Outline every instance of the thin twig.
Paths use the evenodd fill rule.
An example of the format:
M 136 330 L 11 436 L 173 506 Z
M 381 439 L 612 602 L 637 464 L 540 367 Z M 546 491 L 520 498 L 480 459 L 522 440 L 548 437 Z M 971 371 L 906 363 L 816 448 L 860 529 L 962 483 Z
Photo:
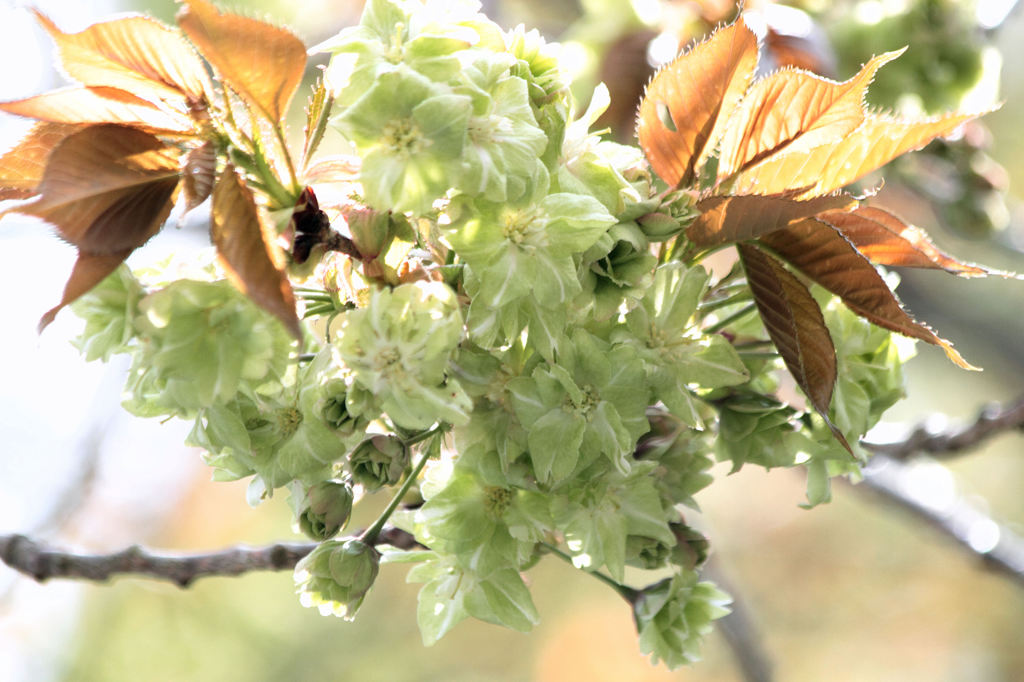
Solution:
M 419 476 L 429 459 L 440 453 L 441 441 L 440 436 L 432 442 L 431 446 L 420 453 L 420 459 L 385 508 L 371 526 L 357 536 L 360 541 L 367 544 L 376 544 L 378 538 L 385 529 L 387 522 Z M 438 436 L 445 431 L 443 425 L 439 424 L 428 431 L 421 433 L 402 441 L 402 446 L 407 454 L 411 446 L 433 436 Z
M 893 459 L 903 460 L 918 454 L 927 454 L 937 458 L 954 456 L 975 448 L 984 441 L 996 435 L 1017 429 L 1024 432 L 1024 396 L 1005 406 L 993 403 L 984 407 L 974 422 L 960 429 L 937 433 L 927 427 L 927 421 L 919 424 L 907 438 L 896 442 L 886 443 L 876 443 L 860 442 L 864 448 L 876 454 L 885 455 Z
M 53 578 L 65 578 L 104 582 L 120 575 L 133 575 L 170 582 L 184 588 L 200 578 L 215 576 L 235 576 L 254 571 L 269 571 L 292 570 L 299 561 L 316 547 L 317 543 L 278 543 L 261 547 L 238 546 L 208 553 L 179 555 L 159 553 L 137 546 L 109 554 L 80 554 L 56 549 L 23 535 L 0 535 L 0 559 L 10 567 L 40 582 Z M 384 543 L 407 549 L 418 545 L 410 534 L 396 528 L 387 528 L 374 539 L 375 544 Z
M 600 571 L 584 571 L 589 575 L 593 577 L 611 588 L 632 607 L 635 607 L 637 600 L 643 595 L 642 591 L 632 588 L 617 581 L 610 576 Z M 540 546 L 544 551 L 553 555 L 572 566 L 576 567 L 571 556 L 554 545 L 546 542 L 540 542 Z
M 325 235 L 323 243 L 325 250 L 339 252 L 357 261 L 362 260 L 362 255 L 359 251 L 353 240 L 330 228 Z
M 983 566 L 1004 575 L 1024 588 L 1024 539 L 1008 527 L 997 522 L 958 493 L 945 500 L 934 503 L 913 494 L 914 484 L 914 467 L 883 455 L 876 455 L 864 472 L 864 479 L 855 487 L 870 490 L 896 506 L 908 511 L 957 543 L 964 551 L 981 562 Z

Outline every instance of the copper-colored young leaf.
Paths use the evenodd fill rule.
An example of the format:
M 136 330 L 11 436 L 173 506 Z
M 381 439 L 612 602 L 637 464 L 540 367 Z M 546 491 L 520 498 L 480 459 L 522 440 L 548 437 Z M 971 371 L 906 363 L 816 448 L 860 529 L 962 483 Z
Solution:
M 34 125 L 21 141 L 0 158 L 0 200 L 29 198 L 37 193 L 37 186 L 42 179 L 47 159 L 55 147 L 69 135 L 77 130 L 78 126 L 41 122 Z
M 944 253 L 934 246 L 925 232 L 917 227 L 909 225 L 896 216 L 880 208 L 863 206 L 851 212 L 827 212 L 817 218 L 837 229 L 866 257 L 874 263 L 887 266 L 941 269 L 951 273 L 967 277 L 982 276 L 996 273 L 976 265 L 963 263 Z
M 319 145 L 324 135 L 333 104 L 334 98 L 326 86 L 324 79 L 321 77 L 316 84 L 312 95 L 309 99 L 306 111 L 306 123 L 304 131 L 303 161 L 301 166 L 306 167 Z
M 932 330 L 909 315 L 875 268 L 838 230 L 818 220 L 811 218 L 761 238 L 761 242 L 772 249 L 811 279 L 840 298 L 856 314 L 879 326 L 941 347 L 954 363 L 965 369 L 978 369 L 965 361 L 949 342 L 936 335 Z
M 851 446 L 827 416 L 837 376 L 837 368 L 834 344 L 818 304 L 804 285 L 777 260 L 752 244 L 738 244 L 738 249 L 752 294 L 767 332 L 796 382 L 804 392 L 813 408 L 823 417 L 837 439 L 849 451 Z
M 741 19 L 733 24 L 717 31 L 704 42 L 697 45 L 660 70 L 648 85 L 638 113 L 637 133 L 641 147 L 655 172 L 670 186 L 684 186 L 693 182 L 700 168 L 724 130 L 731 113 L 748 87 L 757 65 L 758 51 L 756 36 Z
M 294 336 L 301 339 L 301 332 L 296 312 L 294 295 L 284 270 L 285 256 L 274 242 L 272 229 L 261 218 L 252 193 L 230 163 L 222 172 L 213 190 L 211 217 L 211 237 L 216 247 L 219 259 L 234 285 L 256 303 L 280 319 Z
M 89 254 L 80 251 L 72 272 L 65 286 L 62 298 L 59 304 L 45 313 L 40 320 L 38 326 L 38 331 L 42 332 L 55 318 L 57 314 L 61 309 L 89 291 L 117 268 L 130 254 L 132 248 L 120 252 L 109 254 Z
M 188 135 L 192 133 L 192 125 L 187 117 L 163 110 L 151 103 L 127 91 L 111 87 L 96 86 L 66 88 L 19 100 L 0 103 L 0 110 L 24 117 L 56 123 L 80 124 L 113 123 L 128 125 L 155 132 Z
M 736 193 L 775 194 L 789 189 L 807 187 L 799 196 L 804 197 L 823 195 L 844 187 L 906 152 L 921 148 L 933 139 L 951 133 L 958 125 L 978 115 L 958 113 L 938 118 L 917 120 L 900 120 L 877 114 L 869 114 L 857 129 L 845 136 L 841 141 L 798 152 L 777 154 L 767 158 L 737 175 L 733 186 Z
M 178 15 L 178 22 L 182 29 L 229 86 L 275 124 L 282 120 L 304 72 L 306 60 L 306 49 L 301 40 L 289 31 L 261 21 L 229 13 L 222 13 L 205 0 L 184 0 L 185 5 Z
M 860 125 L 865 118 L 864 95 L 877 70 L 884 64 L 900 55 L 901 51 L 887 53 L 873 58 L 850 80 L 838 83 L 813 74 L 792 69 L 781 70 L 755 83 L 738 106 L 731 123 L 723 135 L 717 176 L 722 179 L 776 153 L 801 153 L 822 145 L 838 142 Z
M 813 198 L 805 201 L 793 199 L 783 195 L 767 196 L 749 195 L 745 196 L 712 196 L 700 201 L 696 205 L 701 214 L 687 229 L 687 236 L 696 246 L 707 247 L 756 238 L 782 228 L 794 222 L 828 211 L 844 210 L 856 205 L 856 200 L 848 195 L 837 195 Z
M 336 182 L 351 182 L 358 178 L 361 165 L 361 159 L 353 155 L 332 155 L 334 156 L 323 157 L 305 169 L 302 175 L 303 183 L 308 184 L 316 184 Z
M 119 253 L 142 245 L 159 230 L 171 210 L 180 178 L 177 150 L 166 145 L 153 135 L 134 128 L 110 124 L 85 127 L 70 135 L 50 153 L 42 180 L 38 187 L 39 198 L 14 210 L 39 217 L 56 225 L 61 236 L 84 252 L 98 255 Z
M 148 17 L 132 16 L 94 24 L 79 33 L 64 33 L 46 16 L 36 10 L 37 18 L 56 43 L 64 69 L 70 77 L 86 85 L 118 87 L 145 98 L 201 100 L 210 89 L 208 76 L 202 63 L 178 31 Z
M 185 201 L 185 212 L 190 211 L 198 206 L 210 196 L 216 177 L 216 166 L 217 158 L 216 147 L 213 142 L 208 141 L 190 150 L 186 155 L 183 170 L 183 185 Z

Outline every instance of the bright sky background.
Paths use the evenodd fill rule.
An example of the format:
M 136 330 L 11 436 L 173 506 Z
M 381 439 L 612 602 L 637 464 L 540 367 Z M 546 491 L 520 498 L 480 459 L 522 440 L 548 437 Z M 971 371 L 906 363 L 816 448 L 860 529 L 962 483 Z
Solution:
M 41 336 L 35 332 L 40 315 L 58 302 L 75 257 L 74 249 L 60 241 L 45 224 L 19 216 L 9 216 L 0 223 L 0 289 L 3 293 L 4 320 L 0 336 L 0 533 L 20 532 L 54 540 L 54 515 L 60 520 L 61 542 L 111 550 L 146 539 L 146 533 L 173 503 L 200 463 L 182 447 L 187 424 L 134 419 L 118 407 L 126 362 L 86 363 L 69 341 L 81 326 L 75 315 L 66 309 Z M 0 567 L 0 680 L 41 682 L 58 676 L 68 637 L 72 635 L 82 591 L 78 583 L 58 581 L 42 586 L 21 579 L 15 583 L 14 572 Z M 5 65 L 0 83 L 0 100 L 11 100 L 42 92 L 65 83 L 52 67 L 52 44 L 22 3 L 0 0 L 0 64 Z M 118 10 L 113 0 L 68 1 L 36 0 L 31 4 L 45 12 L 64 30 L 75 31 Z M 100 453 L 97 469 L 85 491 L 84 507 L 61 515 L 60 503 L 83 494 L 79 481 L 87 451 L 95 445 Z M 15 143 L 29 124 L 11 116 L 0 114 L 0 149 L 5 150 Z M 152 260 L 180 245 L 184 237 L 169 230 L 145 256 Z

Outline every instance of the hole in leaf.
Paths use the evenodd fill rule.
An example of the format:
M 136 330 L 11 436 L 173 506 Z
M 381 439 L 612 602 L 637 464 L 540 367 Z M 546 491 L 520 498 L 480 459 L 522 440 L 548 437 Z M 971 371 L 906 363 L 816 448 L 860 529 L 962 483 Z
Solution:
M 677 132 L 677 129 L 671 116 L 671 113 L 667 104 L 663 102 L 656 102 L 656 109 L 657 115 L 661 123 L 671 132 Z

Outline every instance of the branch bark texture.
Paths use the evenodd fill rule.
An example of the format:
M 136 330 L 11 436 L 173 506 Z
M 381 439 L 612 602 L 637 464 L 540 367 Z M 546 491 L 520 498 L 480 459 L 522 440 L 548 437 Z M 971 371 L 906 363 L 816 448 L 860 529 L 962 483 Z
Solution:
M 40 582 L 55 578 L 79 579 L 103 583 L 117 576 L 130 575 L 171 582 L 185 588 L 199 578 L 217 576 L 235 576 L 254 571 L 271 571 L 292 570 L 299 561 L 316 547 L 317 543 L 278 543 L 261 547 L 238 546 L 207 553 L 180 555 L 161 553 L 135 546 L 111 554 L 82 554 L 59 550 L 24 535 L 0 535 L 0 559 L 10 567 Z M 413 547 L 416 543 L 410 534 L 395 528 L 386 528 L 377 539 L 377 543 L 385 543 L 405 548 Z
M 884 455 L 897 460 L 907 459 L 915 455 L 926 454 L 937 458 L 952 457 L 974 449 L 990 438 L 1000 434 L 1015 430 L 1024 431 L 1024 395 L 1012 403 L 1006 405 L 992 404 L 985 406 L 972 423 L 957 429 L 941 432 L 937 432 L 927 427 L 927 422 L 919 424 L 906 439 L 889 443 L 871 443 L 862 441 L 861 445 L 873 453 Z

